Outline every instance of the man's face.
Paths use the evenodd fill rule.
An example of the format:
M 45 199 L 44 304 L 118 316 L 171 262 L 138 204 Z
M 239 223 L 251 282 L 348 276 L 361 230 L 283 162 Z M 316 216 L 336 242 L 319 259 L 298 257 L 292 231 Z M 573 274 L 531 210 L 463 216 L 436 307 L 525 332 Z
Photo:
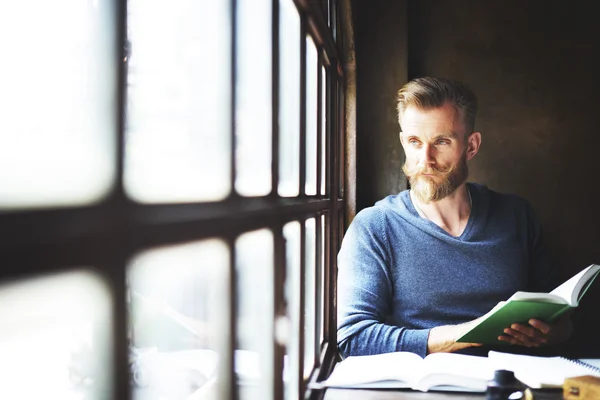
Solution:
M 459 113 L 448 104 L 440 108 L 429 110 L 422 110 L 412 107 L 406 109 L 401 120 L 402 131 L 400 135 L 406 156 L 406 161 L 403 170 L 409 181 L 414 195 L 424 202 L 438 201 L 450 195 L 466 180 L 468 175 L 467 158 L 467 132 Z

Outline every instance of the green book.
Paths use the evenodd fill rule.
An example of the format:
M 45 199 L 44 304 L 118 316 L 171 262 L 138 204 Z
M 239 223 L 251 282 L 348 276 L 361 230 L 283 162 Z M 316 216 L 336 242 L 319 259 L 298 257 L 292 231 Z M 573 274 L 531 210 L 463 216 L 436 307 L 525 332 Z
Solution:
M 549 293 L 517 292 L 507 300 L 499 303 L 479 320 L 475 326 L 457 340 L 457 342 L 510 345 L 509 343 L 498 340 L 498 336 L 502 335 L 504 329 L 515 323 L 527 324 L 528 320 L 534 318 L 549 322 L 553 322 L 569 310 L 578 306 L 581 299 L 589 287 L 600 272 L 600 265 L 592 264 L 553 290 Z

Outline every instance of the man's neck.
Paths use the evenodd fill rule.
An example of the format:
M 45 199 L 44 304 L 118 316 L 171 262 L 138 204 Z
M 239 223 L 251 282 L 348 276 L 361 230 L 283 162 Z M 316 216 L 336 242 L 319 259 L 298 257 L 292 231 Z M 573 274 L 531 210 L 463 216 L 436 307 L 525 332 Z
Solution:
M 471 211 L 472 204 L 470 194 L 465 182 L 456 189 L 455 192 L 443 199 L 438 201 L 426 203 L 419 200 L 411 190 L 410 197 L 412 202 L 420 216 L 431 221 L 447 232 L 451 235 L 457 237 L 461 235 L 466 227 Z

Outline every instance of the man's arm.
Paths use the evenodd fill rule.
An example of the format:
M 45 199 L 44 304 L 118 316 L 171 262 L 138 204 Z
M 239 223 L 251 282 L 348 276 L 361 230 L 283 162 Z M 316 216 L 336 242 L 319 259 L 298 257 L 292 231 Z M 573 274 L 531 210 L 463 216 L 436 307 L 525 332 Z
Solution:
M 456 342 L 456 340 L 462 336 L 472 328 L 480 320 L 478 319 L 458 325 L 448 325 L 435 327 L 431 329 L 428 340 L 427 347 L 427 354 L 439 352 L 454 352 L 466 348 L 476 346 L 481 346 L 481 344 Z
M 342 356 L 375 354 L 398 351 L 407 351 L 416 353 L 424 357 L 428 352 L 430 345 L 433 351 L 443 351 L 448 348 L 447 343 L 455 341 L 461 328 L 436 329 L 431 336 L 430 329 L 413 329 L 403 326 L 396 326 L 384 323 L 392 311 L 392 302 L 394 289 L 386 240 L 385 235 L 377 228 L 384 224 L 377 219 L 382 218 L 382 210 L 366 209 L 359 213 L 346 233 L 338 258 L 338 346 Z M 454 350 L 470 346 L 472 344 L 456 343 Z
M 337 339 L 340 353 L 343 357 L 401 351 L 410 351 L 424 356 L 426 352 L 426 345 L 429 329 L 416 330 L 392 325 L 385 323 L 391 311 L 392 296 L 394 291 L 388 257 L 386 238 L 384 232 L 383 211 L 371 207 L 358 213 L 345 234 L 338 257 L 338 294 Z
M 570 318 L 571 312 L 560 317 L 555 323 L 549 323 L 536 319 L 531 319 L 527 325 L 515 323 L 504 329 L 504 335 L 500 335 L 497 339 L 516 345 L 530 347 L 550 346 L 559 344 L 567 340 L 571 335 L 573 331 L 573 326 Z M 480 346 L 480 344 L 455 342 L 456 340 L 469 330 L 477 323 L 479 319 L 458 325 L 453 325 L 441 326 L 431 329 L 428 340 L 427 349 L 427 354 L 438 352 L 452 352 L 473 346 Z

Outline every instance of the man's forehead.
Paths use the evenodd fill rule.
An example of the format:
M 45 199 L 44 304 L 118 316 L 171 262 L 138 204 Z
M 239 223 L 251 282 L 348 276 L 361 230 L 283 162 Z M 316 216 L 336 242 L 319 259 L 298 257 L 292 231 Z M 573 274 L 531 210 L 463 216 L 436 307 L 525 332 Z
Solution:
M 464 131 L 464 124 L 459 114 L 455 108 L 449 105 L 443 107 L 425 110 L 414 107 L 407 107 L 404 112 L 401 118 L 400 123 L 403 131 L 407 133 L 412 130 L 423 129 L 433 129 L 440 133 L 458 133 Z

